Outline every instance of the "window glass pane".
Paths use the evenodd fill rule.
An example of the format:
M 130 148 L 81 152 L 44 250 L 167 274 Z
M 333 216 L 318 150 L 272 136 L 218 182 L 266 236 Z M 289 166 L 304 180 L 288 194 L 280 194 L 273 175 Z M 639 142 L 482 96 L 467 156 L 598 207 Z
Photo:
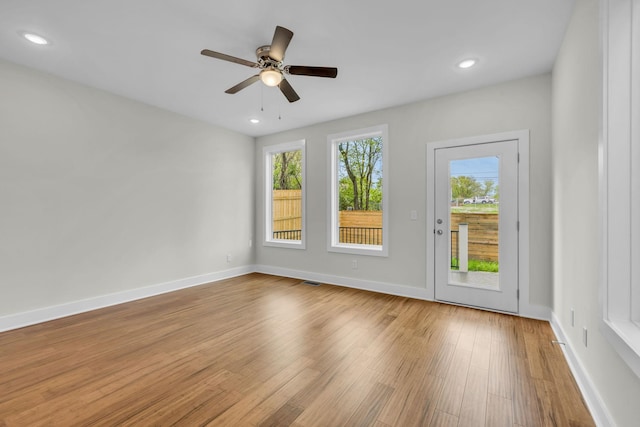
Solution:
M 499 187 L 500 179 L 499 156 L 470 158 L 451 161 L 449 165 L 450 201 L 450 263 L 449 282 L 471 286 L 499 290 L 499 205 L 500 196 Z
M 300 241 L 302 237 L 302 187 L 303 183 L 302 170 L 302 150 L 295 150 L 271 154 L 272 174 L 272 239 L 277 240 L 287 240 Z
M 383 192 L 383 141 L 381 136 L 343 141 L 336 144 L 338 164 L 338 203 L 339 207 L 338 224 L 338 242 L 346 244 L 371 245 L 382 246 L 383 212 L 382 208 Z

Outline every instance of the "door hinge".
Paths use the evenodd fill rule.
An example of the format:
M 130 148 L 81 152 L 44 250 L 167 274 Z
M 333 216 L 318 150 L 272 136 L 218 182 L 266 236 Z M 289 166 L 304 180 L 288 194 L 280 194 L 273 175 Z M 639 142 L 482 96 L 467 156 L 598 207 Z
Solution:
M 517 231 L 521 230 L 520 229 L 520 223 L 521 222 L 517 221 L 516 226 Z
M 519 299 L 519 295 L 520 293 L 518 288 L 516 292 L 517 296 L 518 301 Z
M 517 161 L 519 164 L 520 160 L 520 153 L 517 153 Z

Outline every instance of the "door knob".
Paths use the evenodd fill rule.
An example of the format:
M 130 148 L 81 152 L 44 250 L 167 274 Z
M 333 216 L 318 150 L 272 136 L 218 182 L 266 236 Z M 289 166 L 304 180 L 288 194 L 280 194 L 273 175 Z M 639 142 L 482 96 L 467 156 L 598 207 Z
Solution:
M 437 234 L 440 235 L 444 234 L 443 233 L 443 230 L 439 229 L 438 231 L 437 229 Z

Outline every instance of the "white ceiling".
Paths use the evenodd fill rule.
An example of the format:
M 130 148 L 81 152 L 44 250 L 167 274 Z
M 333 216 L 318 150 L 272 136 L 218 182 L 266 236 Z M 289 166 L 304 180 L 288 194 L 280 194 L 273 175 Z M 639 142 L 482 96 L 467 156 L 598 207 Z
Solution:
M 24 65 L 253 136 L 264 135 L 343 117 L 550 71 L 570 16 L 574 0 L 324 0 L 312 2 L 300 0 L 241 0 L 235 1 L 183 0 L 0 0 L 0 58 Z M 335 66 L 340 70 L 336 79 L 289 75 L 288 80 L 300 96 L 300 101 L 289 104 L 277 88 L 269 88 L 257 83 L 234 95 L 224 94 L 225 90 L 255 73 L 255 69 L 199 55 L 204 48 L 255 61 L 255 48 L 270 43 L 276 24 L 294 31 L 284 62 L 291 65 Z M 35 46 L 21 37 L 23 30 L 46 36 L 53 43 L 48 46 Z M 455 63 L 467 57 L 479 58 L 479 65 L 469 70 L 455 69 Z M 248 122 L 251 116 L 262 120 L 257 126 Z

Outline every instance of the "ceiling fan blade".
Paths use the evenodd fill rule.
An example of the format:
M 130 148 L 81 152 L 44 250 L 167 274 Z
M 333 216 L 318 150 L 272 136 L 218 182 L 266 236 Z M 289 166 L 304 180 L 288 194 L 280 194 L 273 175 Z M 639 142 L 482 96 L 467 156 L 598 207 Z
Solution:
M 260 76 L 259 75 L 255 75 L 226 90 L 225 93 L 232 94 L 234 94 L 245 88 L 250 85 L 260 80 Z
M 293 32 L 283 27 L 277 26 L 274 34 L 270 49 L 269 56 L 276 61 L 281 62 L 284 58 L 285 52 L 293 36 Z
M 281 91 L 288 100 L 291 103 L 301 99 L 286 79 L 283 78 L 279 85 L 278 85 Z
M 291 65 L 284 68 L 285 72 L 292 75 L 302 75 L 319 77 L 336 78 L 338 71 L 338 69 L 334 67 L 323 67 L 303 66 L 299 66 Z
M 257 63 L 239 58 L 206 49 L 201 51 L 201 54 L 207 56 L 227 61 L 255 68 L 259 66 Z

